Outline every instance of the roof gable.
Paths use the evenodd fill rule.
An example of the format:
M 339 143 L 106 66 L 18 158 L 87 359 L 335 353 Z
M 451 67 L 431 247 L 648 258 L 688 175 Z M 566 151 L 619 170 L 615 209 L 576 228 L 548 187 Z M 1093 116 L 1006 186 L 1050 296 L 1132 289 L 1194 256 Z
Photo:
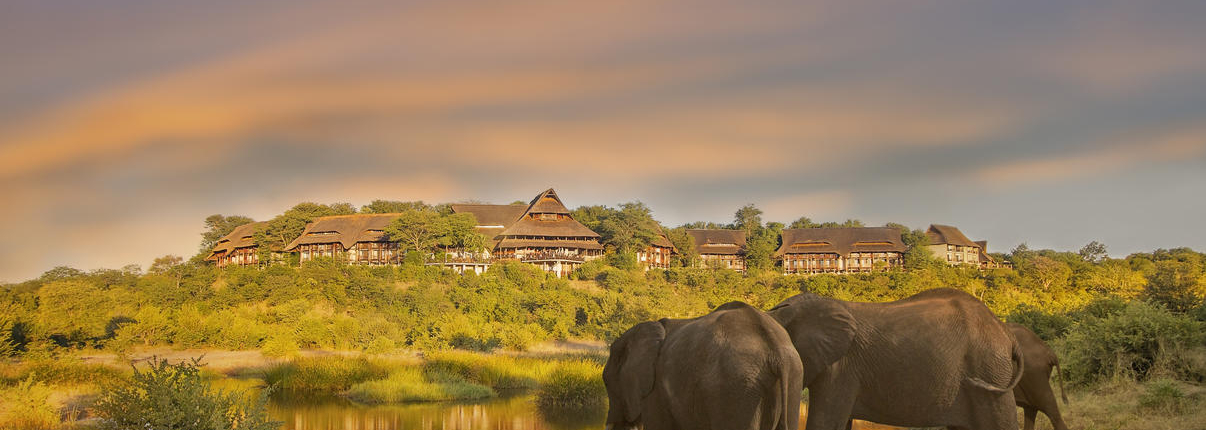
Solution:
M 954 245 L 978 247 L 979 245 L 968 238 L 957 228 L 952 226 L 935 224 L 931 224 L 925 235 L 929 238 L 930 244 L 935 245 L 950 244 Z
M 212 250 L 210 255 L 205 259 L 210 260 L 216 259 L 217 254 L 228 252 L 238 248 L 250 247 L 257 246 L 254 242 L 254 235 L 257 231 L 265 226 L 267 222 L 253 222 L 235 227 L 232 231 L 218 240 Z
M 580 237 L 593 239 L 597 242 L 600 235 L 573 219 L 569 212 L 556 194 L 554 190 L 550 188 L 536 196 L 523 213 L 514 223 L 498 234 L 498 237 L 519 237 L 523 236 L 546 237 Z
M 316 218 L 308 224 L 300 236 L 292 241 L 285 249 L 293 250 L 298 246 L 306 244 L 319 244 L 340 243 L 345 250 L 350 248 L 358 242 L 376 242 L 383 241 L 385 236 L 384 231 L 386 226 L 402 214 L 396 213 L 386 214 L 363 214 L 328 216 Z
M 717 229 L 687 229 L 686 232 L 695 242 L 695 249 L 698 254 L 716 254 L 731 255 L 743 252 L 747 240 L 745 231 L 739 230 Z

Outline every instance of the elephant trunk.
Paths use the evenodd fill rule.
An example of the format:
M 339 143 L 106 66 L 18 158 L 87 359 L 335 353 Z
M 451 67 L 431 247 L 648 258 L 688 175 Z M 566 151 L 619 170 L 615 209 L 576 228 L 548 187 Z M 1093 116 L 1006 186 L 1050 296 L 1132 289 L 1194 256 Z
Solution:
M 1023 374 L 1024 366 L 1024 357 L 1022 353 L 1020 345 L 1014 337 L 1010 336 L 1012 349 L 1011 356 L 1011 361 L 1013 364 L 1013 376 L 1007 386 L 1001 387 L 975 377 L 969 378 L 969 382 L 976 386 L 988 391 L 998 393 L 1010 392 L 1020 381 Z

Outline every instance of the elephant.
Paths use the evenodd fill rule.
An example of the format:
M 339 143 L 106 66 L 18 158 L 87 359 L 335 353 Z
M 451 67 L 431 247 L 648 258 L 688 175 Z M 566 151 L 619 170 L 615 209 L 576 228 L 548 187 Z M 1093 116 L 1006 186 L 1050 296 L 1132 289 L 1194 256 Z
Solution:
M 1025 326 L 1014 323 L 1007 323 L 1008 327 L 1020 345 L 1025 359 L 1025 366 L 1022 379 L 1014 389 L 1015 404 L 1024 410 L 1024 430 L 1033 430 L 1038 411 L 1042 411 L 1051 420 L 1054 430 L 1068 430 L 1067 424 L 1063 421 L 1050 381 L 1052 369 L 1056 369 L 1062 398 L 1065 404 L 1068 402 L 1063 386 L 1062 368 L 1060 370 L 1058 357 L 1038 336 Z
M 807 293 L 790 297 L 767 312 L 786 329 L 802 361 L 805 387 L 810 391 L 806 426 L 807 430 L 836 430 L 849 427 L 852 418 L 905 427 L 946 427 L 954 429 L 974 429 L 1017 430 L 1017 419 L 1012 390 L 1022 377 L 1024 359 L 1019 345 L 1006 327 L 983 303 L 967 293 L 951 289 L 932 289 L 895 302 L 881 303 L 846 302 Z
M 687 430 L 744 430 L 748 429 L 795 430 L 799 427 L 803 375 L 802 364 L 785 330 L 761 310 L 740 302 L 730 302 L 701 317 L 689 319 L 665 319 L 640 323 L 631 328 L 613 342 L 603 373 L 609 404 L 606 421 L 606 429 Z

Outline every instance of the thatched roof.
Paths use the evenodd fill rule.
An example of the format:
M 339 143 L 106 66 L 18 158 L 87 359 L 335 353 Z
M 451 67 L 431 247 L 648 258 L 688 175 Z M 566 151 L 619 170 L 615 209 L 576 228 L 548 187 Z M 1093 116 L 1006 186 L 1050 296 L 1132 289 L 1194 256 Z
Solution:
M 491 242 L 492 248 L 551 247 L 559 247 L 583 249 L 603 249 L 598 241 L 599 235 L 570 217 L 570 213 L 552 188 L 538 194 L 527 206 L 513 205 L 460 204 L 451 205 L 454 213 L 472 213 L 477 220 L 476 230 L 487 237 Z M 542 219 L 541 214 L 553 214 L 552 219 Z M 559 239 L 561 238 L 582 238 L 575 240 Z
M 819 228 L 787 229 L 782 232 L 782 244 L 774 255 L 779 256 L 789 254 L 830 253 L 846 257 L 852 252 L 903 252 L 907 249 L 902 240 L 900 229 L 888 227 L 876 227 L 870 228 L 856 227 L 854 228 Z
M 995 262 L 995 260 L 992 256 L 987 253 L 987 242 L 988 241 L 984 240 L 974 242 L 979 248 L 979 260 L 982 262 Z
M 254 234 L 261 228 L 266 227 L 267 222 L 254 222 L 238 226 L 229 233 L 218 240 L 210 254 L 205 260 L 216 260 L 218 255 L 232 251 L 237 248 L 252 247 L 256 246 L 253 239 Z
M 963 246 L 970 246 L 975 247 L 980 246 L 968 238 L 956 227 L 944 225 L 931 224 L 925 235 L 929 238 L 930 244 L 935 245 L 949 244 Z
M 473 214 L 477 221 L 478 229 L 489 228 L 505 228 L 509 227 L 522 216 L 527 209 L 527 206 L 514 205 L 470 204 L 454 204 L 450 206 L 454 213 L 468 213 Z
M 671 253 L 677 254 L 677 249 L 662 229 L 659 226 L 657 229 L 657 235 L 651 243 L 651 246 L 665 248 L 670 248 Z
M 536 196 L 530 203 L 526 213 L 533 214 L 545 213 L 564 214 L 569 214 L 570 212 L 564 205 L 552 188 L 551 188 Z
M 694 239 L 696 250 L 698 254 L 711 254 L 730 255 L 739 254 L 743 252 L 746 241 L 746 231 L 738 230 L 714 229 L 689 229 L 685 232 Z
M 576 237 L 593 239 L 596 244 L 600 235 L 570 217 L 569 212 L 551 187 L 534 198 L 519 219 L 499 234 L 500 237 L 506 238 L 529 237 L 529 236 L 554 238 L 559 237 Z M 553 219 L 543 219 L 543 214 L 554 214 Z M 510 247 L 500 242 L 499 247 Z
M 401 215 L 397 213 L 388 214 L 364 214 L 329 216 L 317 218 L 307 225 L 301 236 L 292 241 L 285 249 L 289 251 L 295 250 L 299 245 L 310 244 L 319 244 L 340 243 L 346 251 L 358 242 L 375 242 L 384 241 L 384 228 Z

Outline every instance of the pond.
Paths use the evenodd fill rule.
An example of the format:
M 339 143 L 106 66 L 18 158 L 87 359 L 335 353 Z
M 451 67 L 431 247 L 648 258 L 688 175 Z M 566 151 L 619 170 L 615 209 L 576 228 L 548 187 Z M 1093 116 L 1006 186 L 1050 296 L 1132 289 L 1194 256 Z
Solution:
M 363 405 L 338 397 L 314 397 L 275 395 L 269 405 L 269 411 L 273 418 L 284 422 L 282 430 L 483 430 L 565 430 L 596 429 L 602 427 L 606 412 L 606 406 L 560 410 L 543 410 L 536 405 L 534 395 L 529 391 L 505 391 L 495 398 L 474 402 L 447 402 L 386 405 Z

